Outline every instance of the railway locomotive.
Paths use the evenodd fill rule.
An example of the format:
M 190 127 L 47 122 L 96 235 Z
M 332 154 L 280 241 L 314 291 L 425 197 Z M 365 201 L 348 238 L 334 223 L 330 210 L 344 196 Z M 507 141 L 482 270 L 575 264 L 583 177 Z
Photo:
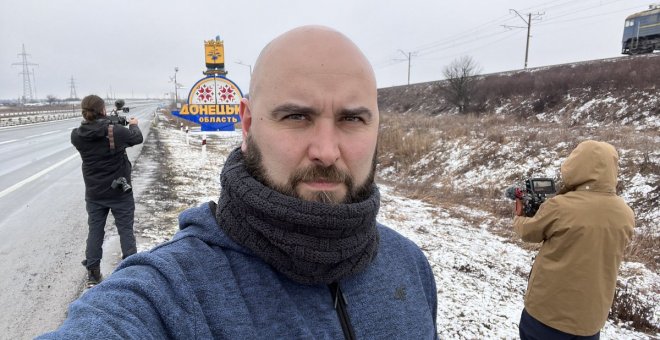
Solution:
M 637 54 L 651 53 L 655 50 L 660 50 L 660 3 L 654 5 L 650 5 L 648 10 L 633 14 L 627 17 L 625 21 L 622 43 L 622 54 L 632 55 Z

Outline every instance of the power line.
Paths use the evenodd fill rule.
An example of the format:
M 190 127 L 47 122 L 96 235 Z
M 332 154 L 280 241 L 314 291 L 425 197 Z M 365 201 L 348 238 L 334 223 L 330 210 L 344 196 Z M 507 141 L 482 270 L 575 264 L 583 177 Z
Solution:
M 568 18 L 564 20 L 558 20 L 558 19 L 582 12 L 593 9 L 594 8 L 589 8 L 577 11 L 573 13 L 565 13 L 561 15 L 553 17 L 543 23 L 543 25 L 558 23 L 574 21 L 584 19 L 588 19 L 594 17 L 622 12 L 626 12 L 640 8 L 640 6 L 631 7 L 625 8 L 603 13 L 592 14 L 575 18 Z
M 527 20 L 517 11 L 514 8 L 509 10 L 514 12 L 525 22 L 527 30 L 526 44 L 525 55 L 524 65 L 524 69 L 527 69 L 529 52 L 529 45 L 531 33 L 532 15 L 534 15 L 538 21 L 543 14 L 544 13 L 540 13 L 532 14 L 531 12 L 527 14 L 528 16 Z M 523 28 L 525 27 L 509 26 L 504 27 L 511 28 Z
M 464 31 L 454 34 L 450 37 L 433 42 L 422 45 L 412 49 L 421 52 L 431 49 L 436 49 L 442 45 L 446 45 L 457 40 L 463 42 L 467 36 L 472 40 L 474 39 L 474 33 L 481 31 L 483 27 L 489 26 L 495 23 L 499 23 L 498 26 L 501 26 L 502 24 L 515 19 L 515 15 L 512 17 L 510 12 L 509 14 L 501 16 Z M 576 4 L 574 0 L 553 0 L 542 4 L 526 8 L 521 11 L 527 11 L 527 10 L 543 8 L 544 5 L 563 1 L 564 2 L 553 6 L 547 8 L 550 8 L 564 6 L 568 4 L 572 6 Z M 497 35 L 498 33 L 487 35 L 490 36 Z M 618 2 L 622 0 L 614 0 Z
M 70 94 L 69 98 L 72 99 L 78 99 L 76 91 L 75 82 L 75 81 L 72 75 L 70 81 Z
M 586 16 L 576 18 L 572 18 L 564 20 L 557 21 L 555 20 L 549 20 L 538 25 L 539 26 L 545 26 L 549 24 L 553 24 L 571 22 L 595 18 L 602 16 L 614 14 L 624 12 L 628 12 L 637 9 L 641 6 L 633 6 L 635 7 L 631 7 L 614 11 L 613 11 L 602 13 Z
M 440 57 L 432 58 L 418 58 L 418 60 L 442 60 L 452 58 L 463 55 L 467 54 L 469 52 L 475 51 L 492 45 L 510 38 L 519 33 L 507 31 L 511 34 L 509 34 L 501 38 L 485 44 L 480 44 L 479 46 L 456 53 L 452 54 L 445 55 Z
M 418 56 L 436 53 L 437 51 L 447 47 L 447 45 L 451 44 L 450 48 L 472 43 L 476 41 L 500 34 L 505 33 L 505 31 L 497 32 L 474 38 L 475 33 L 482 31 L 484 27 L 491 25 L 496 22 L 500 22 L 511 15 L 507 14 L 464 31 L 454 34 L 450 37 L 421 45 L 410 50 L 419 52 Z M 392 66 L 408 59 L 398 59 L 388 58 L 388 60 L 383 61 L 374 65 L 374 68 L 379 69 Z M 510 21 L 513 18 L 510 18 L 504 21 Z
M 26 53 L 24 44 L 22 44 L 22 52 L 17 55 L 22 58 L 22 62 L 18 63 L 14 63 L 11 65 L 18 65 L 22 66 L 22 72 L 18 74 L 23 75 L 23 93 L 22 102 L 24 103 L 33 100 L 32 86 L 30 76 L 31 76 L 29 66 L 38 66 L 38 64 L 28 62 L 27 57 L 31 55 Z
M 507 30 L 497 31 L 492 30 L 493 24 L 499 22 L 501 26 L 512 28 L 516 26 L 502 25 L 516 19 L 522 19 L 525 24 L 524 28 L 528 28 L 525 56 L 525 68 L 527 68 L 529 57 L 529 49 L 531 34 L 531 23 L 535 20 L 541 19 L 542 14 L 544 21 L 535 25 L 544 26 L 550 24 L 587 19 L 606 14 L 593 14 L 589 16 L 558 21 L 557 19 L 571 16 L 586 11 L 599 9 L 624 0 L 586 0 L 578 2 L 571 0 L 551 0 L 538 5 L 525 8 L 519 11 L 526 13 L 526 18 L 513 10 L 507 15 L 501 16 L 465 30 L 446 38 L 424 44 L 410 50 L 415 51 L 418 58 L 435 54 L 439 52 L 454 51 L 480 41 L 491 40 L 508 32 Z M 407 60 L 410 65 L 410 59 L 390 59 L 374 65 L 374 68 L 381 69 L 398 64 Z M 491 42 L 481 43 L 478 47 L 460 51 L 454 55 L 464 54 L 468 51 L 476 50 L 511 37 L 510 34 Z M 421 60 L 432 60 L 427 58 L 421 58 Z M 618 10 L 623 12 L 629 9 Z M 544 14 L 537 11 L 545 11 Z M 436 60 L 444 58 L 433 58 Z M 531 13 L 534 11 L 539 13 Z
M 591 11 L 598 8 L 603 8 L 601 7 L 606 6 L 616 2 L 623 1 L 621 0 L 613 0 L 615 1 L 611 1 L 603 3 L 602 2 L 597 5 L 591 6 L 581 7 L 557 13 L 558 14 L 550 15 L 549 13 L 547 22 L 551 22 L 559 18 L 569 16 L 580 13 L 586 11 Z
M 435 53 L 442 49 L 454 49 L 461 46 L 466 45 L 472 44 L 481 40 L 493 37 L 504 34 L 508 32 L 507 30 L 502 30 L 485 35 L 473 37 L 472 39 L 468 40 L 463 40 L 459 43 L 445 46 L 438 46 L 432 50 L 428 50 L 420 55 L 427 55 Z
M 405 60 L 407 59 L 408 63 L 407 82 L 408 86 L 410 83 L 410 76 L 411 62 L 411 58 L 412 56 L 417 54 L 417 52 L 407 52 L 407 53 L 400 49 L 397 50 L 407 58 L 403 60 Z M 402 59 L 398 59 L 401 60 L 402 60 Z
M 433 42 L 421 45 L 411 50 L 416 51 L 418 56 L 424 56 L 436 53 L 439 51 L 447 49 L 455 49 L 458 47 L 471 44 L 479 41 L 507 33 L 507 30 L 492 32 L 492 30 L 485 30 L 483 29 L 496 23 L 508 22 L 516 18 L 512 17 L 510 12 L 509 14 L 501 16 L 466 30 L 453 35 L 450 37 Z M 408 59 L 391 59 L 389 60 L 375 65 L 374 67 L 379 69 L 391 66 L 407 60 Z M 479 32 L 488 32 L 484 35 L 479 35 Z
M 569 8 L 580 4 L 580 3 L 573 0 L 568 0 L 561 3 L 547 7 L 543 7 L 543 5 L 533 6 L 535 7 L 530 7 L 530 9 L 523 9 L 523 11 L 527 11 L 531 9 L 531 8 L 535 8 L 534 11 L 537 11 L 542 10 L 547 12 L 551 9 L 561 7 L 569 7 Z M 590 0 L 584 1 L 586 0 L 582 0 L 582 3 L 588 2 Z M 601 0 L 596 0 L 599 1 Z
M 37 90 L 36 82 L 36 78 L 34 70 L 34 68 L 32 68 L 32 76 L 34 92 L 34 98 L 37 99 L 38 99 Z
M 466 37 L 471 37 L 477 32 L 481 31 L 482 28 L 490 25 L 496 22 L 500 22 L 510 15 L 505 15 L 469 29 L 441 40 L 422 45 L 413 50 L 419 51 L 423 51 L 436 48 L 442 45 L 445 45 L 455 41 L 464 41 Z
M 489 37 L 498 35 L 505 32 L 497 32 L 483 36 L 479 36 L 475 39 L 475 33 L 481 32 L 483 28 L 496 22 L 500 22 L 500 25 L 510 21 L 516 18 L 516 15 L 510 16 L 511 12 L 509 15 L 505 15 L 489 21 L 482 24 L 456 34 L 452 35 L 452 37 L 425 44 L 412 49 L 420 52 L 420 55 L 425 55 L 443 48 L 455 41 L 459 41 L 459 44 L 452 44 L 453 49 L 454 47 L 466 44 L 478 39 L 484 39 Z M 534 6 L 529 7 L 522 10 L 521 11 L 531 10 L 538 11 L 542 9 L 547 12 L 548 9 L 555 8 L 569 8 L 581 4 L 571 0 L 553 0 Z M 578 11 L 581 11 L 595 8 L 599 6 L 592 6 L 585 9 L 581 9 Z M 623 0 L 613 0 L 615 1 L 606 2 L 605 5 Z M 603 5 L 602 0 L 594 0 L 599 2 L 601 7 Z M 550 4 L 554 4 L 553 6 L 545 7 L 544 6 Z M 560 12 L 561 16 L 567 12 Z M 467 37 L 470 41 L 465 41 Z M 573 11 L 569 11 L 569 13 L 573 13 Z M 584 4 L 585 0 L 581 3 Z

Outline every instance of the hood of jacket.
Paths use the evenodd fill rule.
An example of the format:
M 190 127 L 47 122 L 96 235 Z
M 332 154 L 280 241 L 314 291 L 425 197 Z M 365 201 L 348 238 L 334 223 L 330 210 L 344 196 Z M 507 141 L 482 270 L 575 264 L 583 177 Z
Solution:
M 615 148 L 608 143 L 589 140 L 580 143 L 571 153 L 561 166 L 561 173 L 564 187 L 561 192 L 565 192 L 577 190 L 584 190 L 597 192 L 616 193 L 618 169 L 618 154 Z
M 95 140 L 105 138 L 108 127 L 110 120 L 102 118 L 91 121 L 82 120 L 80 127 L 76 129 L 76 132 L 79 137 L 84 140 Z

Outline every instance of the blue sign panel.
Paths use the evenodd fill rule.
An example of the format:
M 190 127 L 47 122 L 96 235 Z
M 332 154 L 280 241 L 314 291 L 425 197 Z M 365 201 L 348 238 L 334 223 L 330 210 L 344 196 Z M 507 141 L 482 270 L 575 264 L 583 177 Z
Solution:
M 172 111 L 173 115 L 193 122 L 200 125 L 202 131 L 235 131 L 234 125 L 240 121 L 239 112 L 239 108 L 240 102 L 243 97 L 242 92 L 238 86 L 232 81 L 221 75 L 210 75 L 200 80 L 192 87 L 188 97 L 187 103 L 183 105 L 179 111 Z

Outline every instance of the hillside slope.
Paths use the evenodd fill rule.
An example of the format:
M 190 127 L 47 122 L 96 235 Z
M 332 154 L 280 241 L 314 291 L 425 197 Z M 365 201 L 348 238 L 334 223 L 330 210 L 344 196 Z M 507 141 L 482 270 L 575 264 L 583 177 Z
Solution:
M 434 188 L 446 198 L 466 198 L 482 208 L 485 200 L 498 212 L 504 189 L 515 182 L 533 176 L 558 178 L 560 163 L 579 142 L 588 139 L 607 141 L 620 151 L 619 192 L 635 211 L 640 234 L 654 236 L 658 245 L 660 210 L 660 102 L 658 95 L 660 80 L 660 53 L 645 56 L 513 72 L 482 77 L 477 93 L 478 109 L 469 114 L 458 114 L 443 98 L 441 81 L 379 90 L 379 103 L 383 118 L 380 146 L 380 173 L 382 178 L 425 189 Z M 657 249 L 647 263 L 656 268 L 660 263 Z M 520 86 L 520 81 L 533 85 Z M 634 78 L 643 73 L 643 79 Z
M 539 246 L 520 243 L 511 230 L 513 204 L 502 194 L 507 187 L 530 177 L 550 177 L 560 181 L 559 166 L 580 141 L 591 139 L 610 142 L 620 153 L 618 192 L 634 210 L 637 224 L 633 241 L 627 250 L 625 261 L 640 262 L 656 273 L 660 267 L 660 149 L 660 100 L 658 96 L 660 81 L 660 54 L 644 56 L 512 72 L 481 77 L 471 113 L 459 114 L 443 97 L 443 81 L 380 89 L 379 98 L 382 120 L 379 147 L 379 177 L 409 197 L 419 199 L 451 212 L 452 217 L 466 219 L 475 228 L 486 228 L 491 232 L 505 237 L 526 249 L 533 250 Z M 658 315 L 642 308 L 626 316 L 621 311 L 623 300 L 615 302 L 612 313 L 636 324 L 637 329 L 658 329 Z M 630 277 L 625 274 L 619 280 L 621 295 Z M 647 287 L 656 294 L 660 293 L 660 281 Z
M 472 98 L 471 112 L 482 115 L 496 113 L 515 118 L 526 118 L 575 125 L 594 123 L 631 125 L 642 128 L 658 128 L 658 115 L 660 115 L 660 104 L 657 93 L 660 86 L 660 53 L 543 67 L 478 76 L 478 82 Z M 406 112 L 416 112 L 432 115 L 456 113 L 455 109 L 445 100 L 442 89 L 447 85 L 446 80 L 379 89 L 379 106 L 382 111 L 401 113 Z

